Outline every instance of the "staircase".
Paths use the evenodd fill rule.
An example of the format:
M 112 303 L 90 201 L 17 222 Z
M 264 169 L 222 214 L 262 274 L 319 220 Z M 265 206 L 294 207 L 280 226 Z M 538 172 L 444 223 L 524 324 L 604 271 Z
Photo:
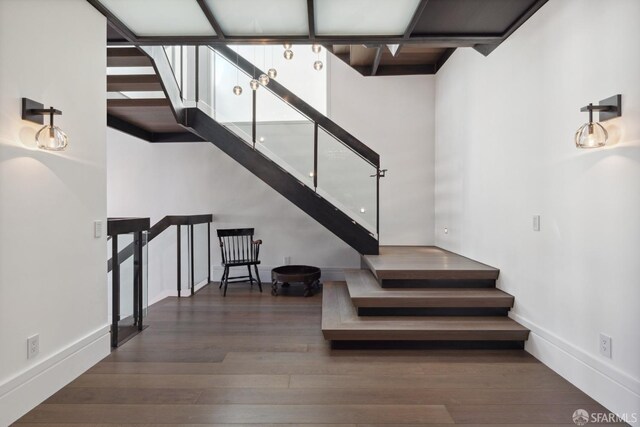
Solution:
M 322 327 L 324 336 L 336 348 L 371 346 L 406 346 L 460 348 L 522 348 L 530 331 L 506 316 L 514 301 L 514 297 L 494 287 L 500 270 L 436 247 L 412 247 L 382 246 L 379 255 L 365 255 L 361 258 L 366 269 L 346 271 L 345 282 L 324 283 L 323 298 Z
M 378 190 L 381 173 L 379 155 L 332 121 L 272 79 L 268 86 L 251 92 L 248 80 L 259 77 L 262 71 L 227 47 L 218 45 L 215 50 L 208 46 L 184 47 L 191 50 L 185 55 L 181 47 L 178 55 L 170 54 L 177 47 L 149 46 L 145 47 L 108 47 L 107 52 L 107 66 L 118 73 L 110 72 L 107 77 L 107 125 L 150 142 L 208 141 L 215 145 L 361 254 L 378 254 Z M 274 105 L 287 120 L 279 121 L 269 116 L 269 109 L 263 105 Z M 230 95 L 237 78 L 243 81 L 244 93 L 240 96 Z M 301 159 L 290 157 L 297 150 L 305 150 Z M 292 126 L 300 133 L 292 137 Z M 265 131 L 273 136 L 264 141 Z M 232 82 L 222 81 L 232 75 Z

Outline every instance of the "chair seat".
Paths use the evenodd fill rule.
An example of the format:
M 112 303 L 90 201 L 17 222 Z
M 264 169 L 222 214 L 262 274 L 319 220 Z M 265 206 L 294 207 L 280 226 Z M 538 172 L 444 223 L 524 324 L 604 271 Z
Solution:
M 257 265 L 261 263 L 261 261 L 257 260 L 234 260 L 233 262 L 223 263 L 223 266 L 230 266 L 228 267 L 236 266 Z

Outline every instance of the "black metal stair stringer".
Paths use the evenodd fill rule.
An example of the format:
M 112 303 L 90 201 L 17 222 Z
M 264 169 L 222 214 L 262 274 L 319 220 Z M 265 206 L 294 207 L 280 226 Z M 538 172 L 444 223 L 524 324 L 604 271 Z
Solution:
M 378 254 L 378 240 L 366 229 L 308 187 L 295 178 L 275 163 L 250 146 L 239 137 L 202 111 L 197 108 L 188 108 L 183 110 L 184 116 L 183 125 L 205 140 L 209 141 L 294 204 L 361 254 Z

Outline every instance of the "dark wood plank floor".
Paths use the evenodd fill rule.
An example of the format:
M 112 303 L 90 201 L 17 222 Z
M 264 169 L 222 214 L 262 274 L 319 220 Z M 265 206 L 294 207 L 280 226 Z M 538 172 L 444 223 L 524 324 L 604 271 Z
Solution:
M 216 286 L 207 286 L 194 297 L 187 299 L 168 298 L 150 308 L 148 328 L 21 419 L 19 425 L 57 426 L 80 425 L 306 425 L 359 426 L 401 425 L 573 425 L 571 416 L 578 407 L 591 411 L 605 411 L 601 406 L 525 352 L 518 350 L 383 350 L 331 350 L 321 334 L 321 295 L 308 298 L 260 294 L 243 283 L 231 286 L 227 298 L 222 298 Z

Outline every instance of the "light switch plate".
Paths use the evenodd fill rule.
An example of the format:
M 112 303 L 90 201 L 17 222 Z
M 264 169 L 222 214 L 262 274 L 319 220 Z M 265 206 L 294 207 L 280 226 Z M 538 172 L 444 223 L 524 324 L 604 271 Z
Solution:
M 103 233 L 103 223 L 101 220 L 97 220 L 95 221 L 94 222 L 94 238 L 101 238 Z
M 533 218 L 533 231 L 540 231 L 540 215 L 534 215 Z

